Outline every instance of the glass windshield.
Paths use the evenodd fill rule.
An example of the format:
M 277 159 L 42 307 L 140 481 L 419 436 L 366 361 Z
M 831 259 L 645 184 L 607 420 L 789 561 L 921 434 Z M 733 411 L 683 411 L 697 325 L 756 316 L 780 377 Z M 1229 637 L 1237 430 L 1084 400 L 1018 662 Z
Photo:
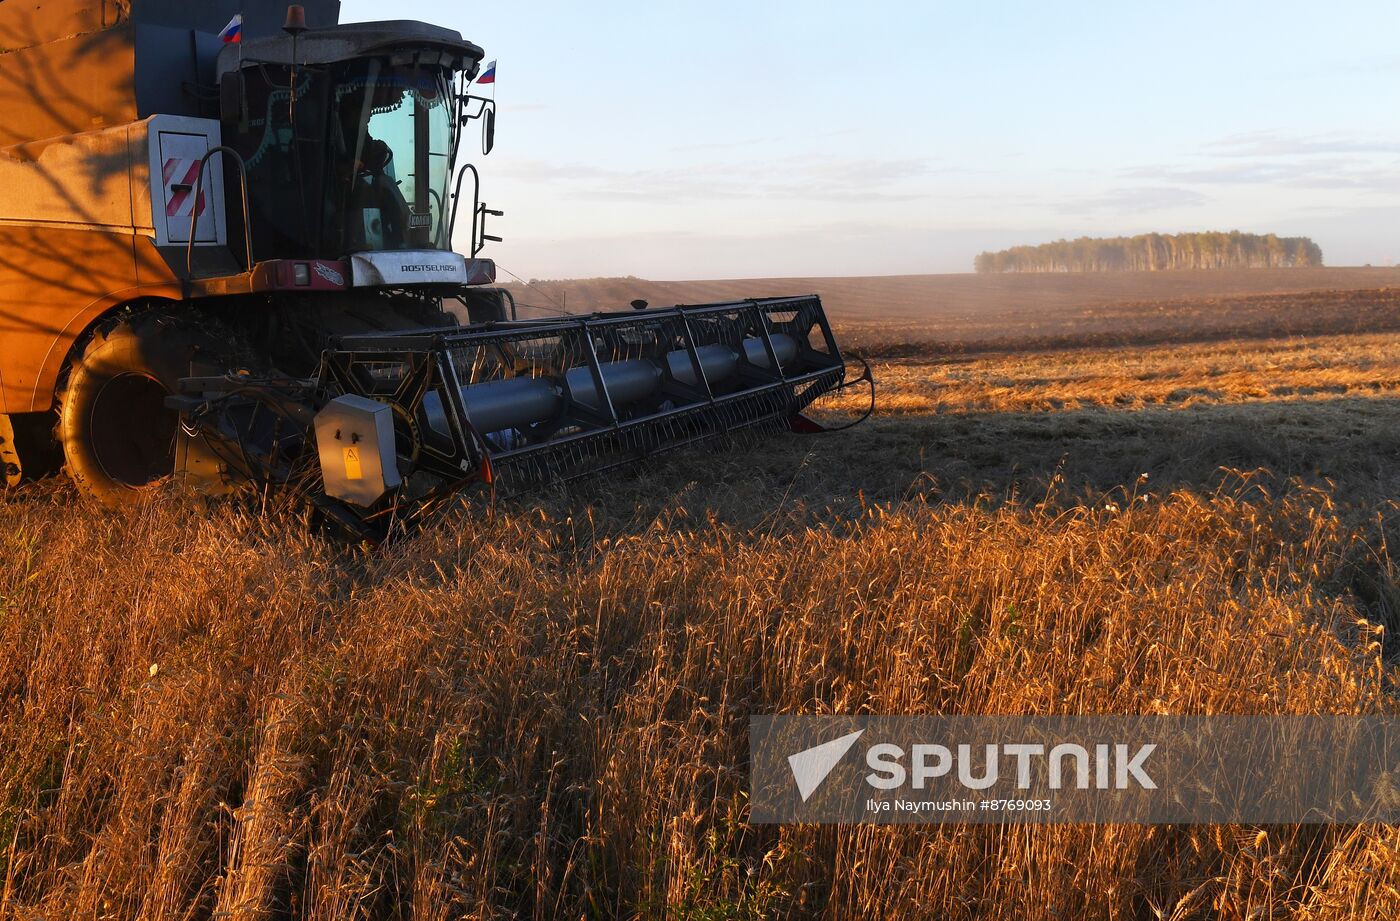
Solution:
M 299 103 L 294 108 L 288 69 L 252 64 L 243 71 L 244 89 L 236 119 L 224 123 L 226 141 L 241 155 L 246 166 L 254 260 L 321 256 L 318 204 L 327 176 L 318 149 L 305 141 L 323 136 L 326 129 L 326 107 L 322 102 L 326 83 L 319 73 L 304 70 L 299 73 L 296 97 Z M 242 220 L 241 210 L 229 219 Z M 242 227 L 235 227 L 234 235 L 242 235 Z
M 350 64 L 334 88 L 330 148 L 333 171 L 339 178 L 327 199 L 327 242 L 346 254 L 365 250 L 449 249 L 446 208 L 455 130 L 455 111 L 448 72 L 438 67 L 392 65 L 374 58 Z

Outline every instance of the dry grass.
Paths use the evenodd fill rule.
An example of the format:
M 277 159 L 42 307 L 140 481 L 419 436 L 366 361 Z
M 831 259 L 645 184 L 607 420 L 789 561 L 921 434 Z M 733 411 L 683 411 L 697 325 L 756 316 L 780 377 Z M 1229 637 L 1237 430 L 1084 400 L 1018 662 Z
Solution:
M 746 824 L 746 721 L 752 713 L 1396 713 L 1398 580 L 1391 554 L 1400 436 L 1393 335 L 1190 347 L 921 358 L 879 366 L 891 397 L 869 426 L 821 439 L 786 438 L 499 510 L 462 507 L 410 541 L 371 556 L 346 553 L 281 516 L 265 520 L 226 505 L 207 512 L 174 495 L 119 520 L 77 506 L 58 484 L 0 498 L 0 762 L 0 918 L 404 918 L 513 917 L 1392 918 L 1400 916 L 1400 831 L 1378 827 L 754 827 Z
M 1400 333 L 1386 333 L 1253 342 L 1230 341 L 1118 351 L 1107 357 L 1103 351 L 1067 350 L 1032 353 L 1018 352 L 986 354 L 957 359 L 931 357 L 882 362 L 879 378 L 881 411 L 890 414 L 1002 413 L 1069 410 L 1103 407 L 1127 408 L 1204 406 L 1278 400 L 1315 402 L 1340 397 L 1393 397 L 1400 394 Z

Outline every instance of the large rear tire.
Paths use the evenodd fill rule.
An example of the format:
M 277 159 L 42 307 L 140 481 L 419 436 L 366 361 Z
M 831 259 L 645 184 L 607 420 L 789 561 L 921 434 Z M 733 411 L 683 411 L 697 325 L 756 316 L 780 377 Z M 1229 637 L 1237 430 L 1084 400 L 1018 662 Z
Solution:
M 80 355 L 72 363 L 60 400 L 57 434 L 65 455 L 65 470 L 80 491 L 104 505 L 115 508 L 130 505 L 174 475 L 177 441 L 180 434 L 178 414 L 163 404 L 181 378 L 190 376 L 202 351 L 202 338 L 187 325 L 155 313 L 124 319 L 93 334 Z

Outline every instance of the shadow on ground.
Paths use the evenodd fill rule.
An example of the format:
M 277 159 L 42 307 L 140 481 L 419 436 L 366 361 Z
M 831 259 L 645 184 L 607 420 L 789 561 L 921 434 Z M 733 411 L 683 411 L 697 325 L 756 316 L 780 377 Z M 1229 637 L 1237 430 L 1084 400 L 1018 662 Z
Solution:
M 1326 488 L 1350 520 L 1370 519 L 1400 499 L 1400 399 L 1340 397 L 1180 407 L 1094 408 L 1044 412 L 879 416 L 849 431 L 816 435 L 781 433 L 667 455 L 638 469 L 606 474 L 568 486 L 535 490 L 498 504 L 496 514 L 522 518 L 542 513 L 557 523 L 587 518 L 598 535 L 642 532 L 669 518 L 693 524 L 702 519 L 762 534 L 855 520 L 871 506 L 886 506 L 911 498 L 934 503 L 959 503 L 974 499 L 1039 501 L 1053 487 L 1062 502 L 1098 501 L 1116 490 L 1163 494 L 1183 488 L 1209 492 L 1241 471 L 1256 473 L 1252 482 L 1277 494 L 1296 482 Z M 54 478 L 7 493 L 5 503 L 59 509 L 79 500 L 65 480 Z M 491 513 L 478 493 L 464 510 L 435 519 L 427 528 L 456 528 Z
M 673 457 L 642 472 L 588 481 L 543 499 L 555 511 L 590 508 L 626 531 L 628 521 L 644 525 L 677 506 L 745 528 L 785 519 L 790 526 L 850 517 L 869 504 L 886 504 L 918 494 L 929 501 L 958 502 L 980 495 L 1037 500 L 1057 481 L 1072 495 L 1098 496 L 1120 489 L 1165 493 L 1180 488 L 1211 490 L 1233 471 L 1260 471 L 1259 484 L 1281 490 L 1293 481 L 1328 486 L 1341 506 L 1364 513 L 1400 495 L 1400 399 L 1344 398 L 1137 409 L 1096 408 L 1032 413 L 979 413 L 937 416 L 883 416 L 847 432 L 810 436 L 782 434 L 750 444 Z

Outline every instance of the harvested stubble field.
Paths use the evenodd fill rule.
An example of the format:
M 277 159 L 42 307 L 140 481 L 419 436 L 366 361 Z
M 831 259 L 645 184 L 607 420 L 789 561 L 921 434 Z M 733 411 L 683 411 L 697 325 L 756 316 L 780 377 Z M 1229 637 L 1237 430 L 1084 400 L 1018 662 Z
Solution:
M 625 309 L 631 300 L 641 298 L 654 305 L 707 303 L 757 297 L 818 293 L 834 321 L 848 328 L 884 333 L 884 338 L 907 342 L 958 342 L 1000 340 L 1018 345 L 1058 337 L 1066 344 L 1083 344 L 1086 337 L 1101 343 L 1107 325 L 1138 336 L 1163 335 L 1214 337 L 1238 328 L 1286 334 L 1316 330 L 1318 320 L 1297 306 L 1298 295 L 1317 294 L 1314 304 L 1363 324 L 1367 317 L 1333 294 L 1338 293 L 1400 289 L 1400 267 L 1311 267 L 1307 268 L 1140 272 L 1016 274 L 969 274 L 678 281 L 656 281 L 634 278 L 597 278 L 510 286 L 519 300 L 548 312 L 562 305 L 572 312 Z
M 1398 308 L 1390 291 L 1333 295 L 1330 327 L 1269 339 L 1263 330 L 1154 345 L 1123 309 L 1116 347 L 1093 339 L 1049 349 L 1036 329 L 1008 326 L 961 349 L 891 347 L 875 366 L 883 388 L 878 414 L 862 428 L 819 438 L 786 436 L 495 509 L 457 508 L 404 544 L 365 555 L 307 533 L 292 514 L 162 495 L 135 515 L 113 518 L 76 504 L 65 486 L 43 483 L 0 498 L 0 851 L 3 918 L 455 918 L 459 917 L 1378 918 L 1400 917 L 1400 830 L 1365 826 L 770 827 L 746 825 L 746 722 L 751 713 L 1397 713 L 1395 497 L 1400 495 L 1400 331 L 1355 331 Z M 1277 298 L 1253 309 L 1269 324 L 1316 324 L 1318 304 Z

